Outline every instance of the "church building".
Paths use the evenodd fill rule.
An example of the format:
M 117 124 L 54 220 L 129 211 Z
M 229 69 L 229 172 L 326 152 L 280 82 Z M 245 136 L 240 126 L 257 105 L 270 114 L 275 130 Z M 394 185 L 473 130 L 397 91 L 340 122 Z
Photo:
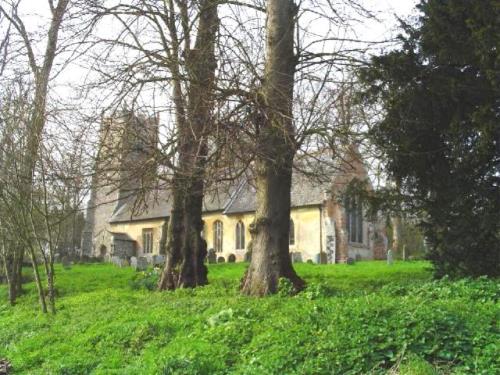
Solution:
M 84 254 L 92 256 L 129 258 L 133 256 L 151 257 L 162 253 L 165 245 L 172 198 L 167 189 L 147 193 L 139 206 L 135 194 L 156 174 L 155 166 L 148 164 L 150 152 L 155 146 L 157 121 L 128 115 L 118 120 L 107 120 L 103 122 L 102 144 L 115 145 L 109 149 L 119 149 L 118 156 L 108 151 L 104 153 L 112 156 L 104 165 L 113 165 L 112 171 L 99 170 L 95 175 L 86 217 L 87 221 L 82 248 Z M 377 218 L 370 219 L 364 215 L 363 208 L 357 199 L 344 200 L 342 192 L 353 179 L 369 181 L 366 168 L 356 147 L 347 147 L 341 161 L 330 176 L 322 176 L 321 182 L 295 171 L 292 180 L 289 244 L 292 261 L 312 261 L 318 263 L 332 263 L 345 262 L 349 259 L 384 259 L 387 243 L 384 223 Z M 228 186 L 205 193 L 203 215 L 204 229 L 202 234 L 207 243 L 207 248 L 215 251 L 218 258 L 226 260 L 232 255 L 238 261 L 243 261 L 249 248 L 251 237 L 249 229 L 254 217 L 256 193 L 251 181 L 241 180 Z M 109 138 L 110 128 L 114 128 L 115 135 Z M 139 164 L 141 171 L 140 175 L 136 170 Z

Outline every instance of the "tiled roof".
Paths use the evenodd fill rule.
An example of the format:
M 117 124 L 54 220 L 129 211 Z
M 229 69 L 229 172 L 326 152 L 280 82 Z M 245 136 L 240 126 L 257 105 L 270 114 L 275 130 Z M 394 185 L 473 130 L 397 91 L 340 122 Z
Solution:
M 146 204 L 136 204 L 135 199 L 131 198 L 119 205 L 108 222 L 113 223 L 155 219 L 168 217 L 170 214 L 172 203 L 172 198 L 170 192 L 166 190 L 161 190 L 150 194 L 148 198 L 145 199 Z
M 127 233 L 111 232 L 109 232 L 113 237 L 115 240 L 128 241 L 134 241 Z
M 327 193 L 331 187 L 331 182 L 321 182 L 297 172 L 293 174 L 291 194 L 291 207 L 299 207 L 315 205 L 321 205 L 326 198 Z M 246 180 L 225 210 L 224 209 L 224 214 L 231 214 L 256 211 L 256 202 L 255 187 Z
M 169 217 L 172 208 L 173 200 L 170 190 L 162 189 L 149 194 L 149 196 L 143 201 L 146 203 L 137 203 L 134 198 L 130 198 L 118 205 L 114 213 L 108 222 L 113 223 L 157 219 Z M 235 189 L 230 186 L 215 190 L 209 190 L 205 196 L 203 204 L 203 212 L 222 211 L 230 200 L 231 195 Z
M 353 173 L 352 167 L 338 168 L 338 164 L 346 164 L 346 161 L 332 164 L 318 158 L 305 158 L 296 162 L 298 167 L 302 166 L 302 170 L 314 170 L 313 176 L 324 176 L 322 182 L 316 178 L 298 171 L 294 171 L 292 179 L 291 200 L 291 206 L 295 208 L 322 204 L 331 193 L 333 185 L 344 180 Z M 255 187 L 247 180 L 241 180 L 226 183 L 208 191 L 205 196 L 202 211 L 207 212 L 221 211 L 225 214 L 234 214 L 255 211 L 256 205 Z M 132 199 L 119 205 L 110 220 L 111 223 L 156 219 L 169 217 L 172 204 L 172 198 L 169 190 L 164 189 L 151 194 L 142 207 L 135 207 L 134 200 Z

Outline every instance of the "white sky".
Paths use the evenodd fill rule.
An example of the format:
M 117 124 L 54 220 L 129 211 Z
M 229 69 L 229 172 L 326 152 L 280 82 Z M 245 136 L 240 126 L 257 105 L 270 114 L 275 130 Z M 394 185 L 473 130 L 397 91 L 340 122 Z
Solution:
M 413 10 L 417 1 L 413 0 L 361 0 L 365 7 L 377 15 L 379 22 L 373 20 L 365 21 L 355 24 L 354 28 L 354 32 L 358 38 L 362 40 L 375 41 L 387 40 L 393 38 L 397 33 L 396 27 L 397 23 L 396 16 L 406 18 L 415 12 Z M 81 107 L 85 105 L 85 101 L 78 97 L 78 92 L 77 87 L 82 84 L 88 73 L 88 68 L 80 66 L 80 63 L 73 63 L 64 70 L 51 85 L 51 96 L 63 99 L 63 101 L 68 103 L 68 109 L 72 105 L 76 105 Z M 21 0 L 21 13 L 28 17 L 25 21 L 28 31 L 43 30 L 47 30 L 48 20 L 48 9 L 47 0 Z M 99 93 L 94 93 L 95 97 L 89 98 L 95 103 L 105 103 L 107 94 L 103 92 Z M 321 35 L 323 23 L 317 22 L 313 27 L 316 34 Z M 112 29 L 112 23 L 98 31 L 103 33 L 117 31 Z M 44 42 L 38 46 L 40 49 L 44 48 Z M 100 126 L 96 122 L 94 131 Z M 166 120 L 163 116 L 162 122 Z M 1 3 L 6 0 L 0 0 Z
M 371 21 L 356 24 L 354 31 L 360 39 L 374 41 L 389 39 L 396 35 L 396 16 L 404 18 L 413 13 L 414 6 L 418 2 L 415 0 L 362 0 L 365 7 L 375 13 L 380 21 L 370 20 Z M 46 0 L 21 0 L 22 11 L 32 15 L 26 24 L 29 30 L 34 30 L 47 24 L 48 6 Z M 81 82 L 84 72 L 76 66 L 72 66 L 71 68 L 66 70 L 59 81 L 61 83 L 77 83 Z M 321 29 L 321 24 L 317 26 Z M 319 28 L 318 32 L 321 32 Z

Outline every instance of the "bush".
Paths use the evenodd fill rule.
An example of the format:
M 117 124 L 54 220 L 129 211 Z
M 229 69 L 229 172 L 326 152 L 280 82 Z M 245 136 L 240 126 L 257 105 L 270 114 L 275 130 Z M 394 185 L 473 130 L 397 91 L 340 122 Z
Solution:
M 158 268 L 154 268 L 146 271 L 136 272 L 130 281 L 130 285 L 132 289 L 136 289 L 156 290 L 161 272 Z

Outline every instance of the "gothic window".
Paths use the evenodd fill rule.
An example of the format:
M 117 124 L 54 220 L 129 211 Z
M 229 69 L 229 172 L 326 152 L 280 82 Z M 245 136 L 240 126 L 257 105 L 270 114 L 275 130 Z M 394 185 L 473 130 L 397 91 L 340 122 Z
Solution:
M 213 227 L 213 237 L 214 235 L 213 241 L 213 245 L 216 252 L 222 252 L 223 250 L 223 223 L 218 220 L 214 222 Z
M 149 228 L 147 229 L 143 229 L 142 233 L 143 243 L 143 253 L 148 254 L 153 252 L 153 229 Z
M 239 221 L 236 225 L 236 231 L 235 235 L 236 241 L 236 249 L 239 250 L 244 250 L 245 248 L 245 227 L 243 223 L 244 222 Z
M 346 201 L 347 230 L 349 238 L 349 242 L 356 243 L 363 243 L 363 217 L 362 206 L 359 197 L 354 197 L 352 198 L 348 198 Z
M 291 218 L 290 220 L 289 233 L 289 245 L 295 245 L 295 233 L 294 222 Z

